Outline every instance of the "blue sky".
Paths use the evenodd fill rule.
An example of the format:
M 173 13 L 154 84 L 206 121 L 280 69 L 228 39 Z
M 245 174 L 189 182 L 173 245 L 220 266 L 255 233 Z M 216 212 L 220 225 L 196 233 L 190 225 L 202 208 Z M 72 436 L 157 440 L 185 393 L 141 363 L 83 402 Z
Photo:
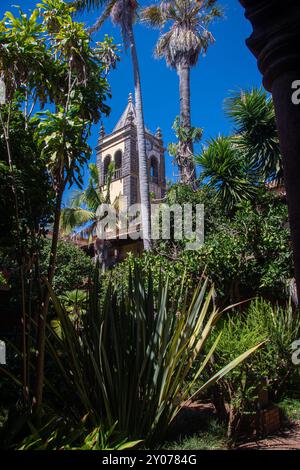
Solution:
M 231 123 L 225 116 L 223 110 L 223 101 L 230 92 L 239 89 L 248 89 L 252 87 L 261 85 L 261 77 L 257 69 L 256 62 L 245 45 L 245 39 L 251 34 L 251 26 L 244 17 L 242 8 L 237 0 L 220 0 L 219 4 L 224 8 L 225 17 L 212 25 L 211 29 L 216 41 L 209 49 L 205 58 L 200 58 L 197 66 L 192 70 L 191 78 L 192 120 L 194 125 L 204 128 L 203 142 L 219 134 L 227 134 L 231 132 Z M 168 68 L 163 60 L 156 60 L 153 56 L 153 49 L 158 37 L 158 32 L 137 24 L 136 29 L 136 39 L 139 55 L 143 90 L 145 121 L 148 128 L 154 132 L 159 125 L 162 130 L 165 145 L 174 140 L 172 124 L 179 111 L 178 77 L 175 71 Z M 112 94 L 112 98 L 109 102 L 111 113 L 109 118 L 104 118 L 105 129 L 108 133 L 114 126 L 126 105 L 129 92 L 133 90 L 133 80 L 129 53 L 123 53 L 117 70 L 112 72 L 109 78 Z M 38 1 L 30 0 L 23 0 L 5 1 L 1 0 L 0 11 L 1 18 L 7 9 L 11 9 L 11 5 L 19 5 L 25 11 L 35 6 Z M 122 43 L 118 28 L 113 26 L 109 22 L 95 36 L 95 40 L 100 40 L 107 33 L 115 38 L 116 43 Z M 94 127 L 90 141 L 91 148 L 95 149 L 100 125 Z M 168 179 L 172 179 L 173 170 L 170 157 L 166 154 L 166 171 Z M 79 18 L 92 24 L 97 16 L 94 12 Z M 91 160 L 95 161 L 95 151 Z

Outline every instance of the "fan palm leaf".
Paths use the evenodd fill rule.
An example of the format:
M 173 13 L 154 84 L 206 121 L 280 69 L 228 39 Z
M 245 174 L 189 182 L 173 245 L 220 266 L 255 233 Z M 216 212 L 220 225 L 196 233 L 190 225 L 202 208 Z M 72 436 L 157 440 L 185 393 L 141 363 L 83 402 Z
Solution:
M 159 58 L 165 58 L 167 65 L 176 70 L 179 77 L 180 103 L 180 125 L 188 134 L 191 128 L 190 76 L 190 68 L 196 66 L 200 55 L 205 54 L 210 44 L 214 43 L 214 38 L 208 29 L 209 25 L 214 18 L 221 16 L 221 12 L 216 5 L 216 0 L 199 1 L 195 0 L 180 0 L 168 1 L 162 0 L 159 4 L 155 4 L 143 9 L 141 13 L 142 21 L 153 27 L 162 29 L 155 50 L 155 55 Z M 186 145 L 179 139 L 175 160 L 179 167 L 181 182 L 195 184 L 195 169 L 193 155 L 193 140 L 190 138 Z

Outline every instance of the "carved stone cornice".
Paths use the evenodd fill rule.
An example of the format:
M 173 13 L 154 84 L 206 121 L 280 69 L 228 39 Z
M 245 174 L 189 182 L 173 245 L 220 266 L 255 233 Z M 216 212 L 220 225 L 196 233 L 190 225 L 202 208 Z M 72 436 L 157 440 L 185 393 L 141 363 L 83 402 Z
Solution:
M 281 75 L 287 72 L 299 72 L 299 80 L 300 78 L 300 0 L 285 0 L 284 2 L 277 0 L 240 0 L 240 2 L 245 9 L 245 16 L 251 23 L 253 28 L 253 32 L 246 42 L 248 47 L 257 59 L 258 67 L 263 76 L 263 82 L 264 86 L 268 91 L 272 91 L 272 86 L 275 80 Z

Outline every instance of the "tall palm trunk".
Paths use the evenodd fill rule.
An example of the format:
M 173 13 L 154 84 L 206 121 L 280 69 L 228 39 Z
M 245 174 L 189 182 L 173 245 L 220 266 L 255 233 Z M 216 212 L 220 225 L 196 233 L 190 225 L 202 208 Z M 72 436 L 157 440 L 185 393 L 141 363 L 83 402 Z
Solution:
M 149 181 L 147 161 L 145 131 L 143 109 L 141 86 L 139 66 L 132 24 L 130 24 L 128 34 L 134 74 L 135 100 L 136 108 L 136 120 L 137 136 L 138 150 L 139 172 L 139 184 L 141 204 L 141 215 L 144 249 L 147 251 L 151 250 L 151 209 L 150 200 Z
M 180 125 L 189 131 L 191 128 L 191 113 L 190 90 L 190 65 L 186 62 L 178 64 L 177 71 L 179 78 L 180 107 Z M 186 142 L 180 142 L 180 150 L 178 160 L 181 182 L 188 183 L 193 183 L 195 179 L 195 168 L 193 160 L 193 143 L 191 139 Z

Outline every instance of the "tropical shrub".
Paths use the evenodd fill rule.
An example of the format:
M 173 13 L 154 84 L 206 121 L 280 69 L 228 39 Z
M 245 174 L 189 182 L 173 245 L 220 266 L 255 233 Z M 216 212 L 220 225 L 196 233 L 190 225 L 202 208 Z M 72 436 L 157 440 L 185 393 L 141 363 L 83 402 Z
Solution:
M 184 280 L 177 288 L 177 299 L 170 295 L 168 277 L 162 274 L 157 290 L 153 290 L 153 277 L 151 273 L 147 276 L 136 266 L 129 274 L 129 282 L 126 288 L 116 282 L 108 284 L 103 301 L 99 302 L 97 279 L 91 293 L 87 313 L 82 316 L 82 328 L 76 328 L 50 287 L 52 299 L 61 327 L 61 336 L 50 328 L 47 340 L 47 351 L 56 364 L 60 383 L 59 389 L 52 384 L 52 396 L 57 398 L 59 404 L 66 403 L 64 413 L 69 413 L 78 420 L 87 415 L 86 423 L 93 429 L 101 423 L 110 428 L 117 421 L 116 430 L 132 439 L 141 438 L 151 442 L 163 437 L 169 425 L 180 410 L 182 402 L 187 400 L 194 383 L 202 374 L 220 339 L 216 337 L 209 350 L 204 354 L 203 349 L 213 327 L 220 316 L 220 312 L 211 305 L 213 290 L 207 291 L 207 281 L 197 288 L 190 302 L 183 288 Z M 256 350 L 253 343 L 249 349 L 210 377 L 200 388 L 202 392 Z M 186 380 L 197 357 L 199 362 L 188 383 Z
M 269 399 L 277 401 L 287 394 L 295 393 L 299 389 L 300 381 L 300 371 L 292 362 L 292 351 L 291 346 L 294 340 L 299 338 L 300 330 L 300 320 L 294 316 L 289 305 L 284 308 L 274 306 L 263 300 L 254 300 L 245 313 L 237 310 L 229 314 L 220 327 L 222 331 L 222 336 L 214 354 L 211 367 L 215 370 L 220 368 L 238 354 L 246 349 L 256 341 L 268 340 L 263 350 L 259 351 L 240 366 L 219 381 L 214 388 L 212 397 L 220 418 L 228 424 L 228 437 L 233 438 L 237 436 L 244 416 L 248 414 L 255 416 L 258 410 L 267 403 Z M 218 325 L 212 335 L 211 342 L 218 333 Z
M 54 291 L 58 294 L 64 294 L 68 291 L 76 290 L 82 288 L 85 284 L 90 276 L 94 266 L 92 259 L 80 248 L 76 247 L 72 242 L 59 241 L 58 247 L 55 276 L 54 275 L 53 285 Z M 49 240 L 45 240 L 41 252 L 41 269 L 43 274 L 46 274 L 46 272 L 49 260 L 51 245 Z
M 190 199 L 192 204 L 205 204 L 205 236 L 204 245 L 197 250 L 185 250 L 182 241 L 171 240 L 167 241 L 160 241 L 154 248 L 152 253 L 143 254 L 136 262 L 146 274 L 150 269 L 153 274 L 155 288 L 157 287 L 161 271 L 168 274 L 171 289 L 177 285 L 185 274 L 185 287 L 191 294 L 204 273 L 215 286 L 215 299 L 218 304 L 235 303 L 254 296 L 261 296 L 272 301 L 288 301 L 291 290 L 293 274 L 292 256 L 290 246 L 290 235 L 287 216 L 287 207 L 285 202 L 264 191 L 260 192 L 255 203 L 245 202 L 239 206 L 234 215 L 230 218 L 223 215 L 218 204 L 214 205 L 210 198 L 211 194 L 210 190 L 196 191 L 191 195 L 191 190 L 178 186 L 170 190 L 167 196 L 169 204 L 182 204 Z M 126 260 L 107 273 L 104 279 L 104 285 L 112 278 L 119 282 L 127 283 L 128 276 L 123 275 L 128 272 L 134 261 L 131 255 Z

